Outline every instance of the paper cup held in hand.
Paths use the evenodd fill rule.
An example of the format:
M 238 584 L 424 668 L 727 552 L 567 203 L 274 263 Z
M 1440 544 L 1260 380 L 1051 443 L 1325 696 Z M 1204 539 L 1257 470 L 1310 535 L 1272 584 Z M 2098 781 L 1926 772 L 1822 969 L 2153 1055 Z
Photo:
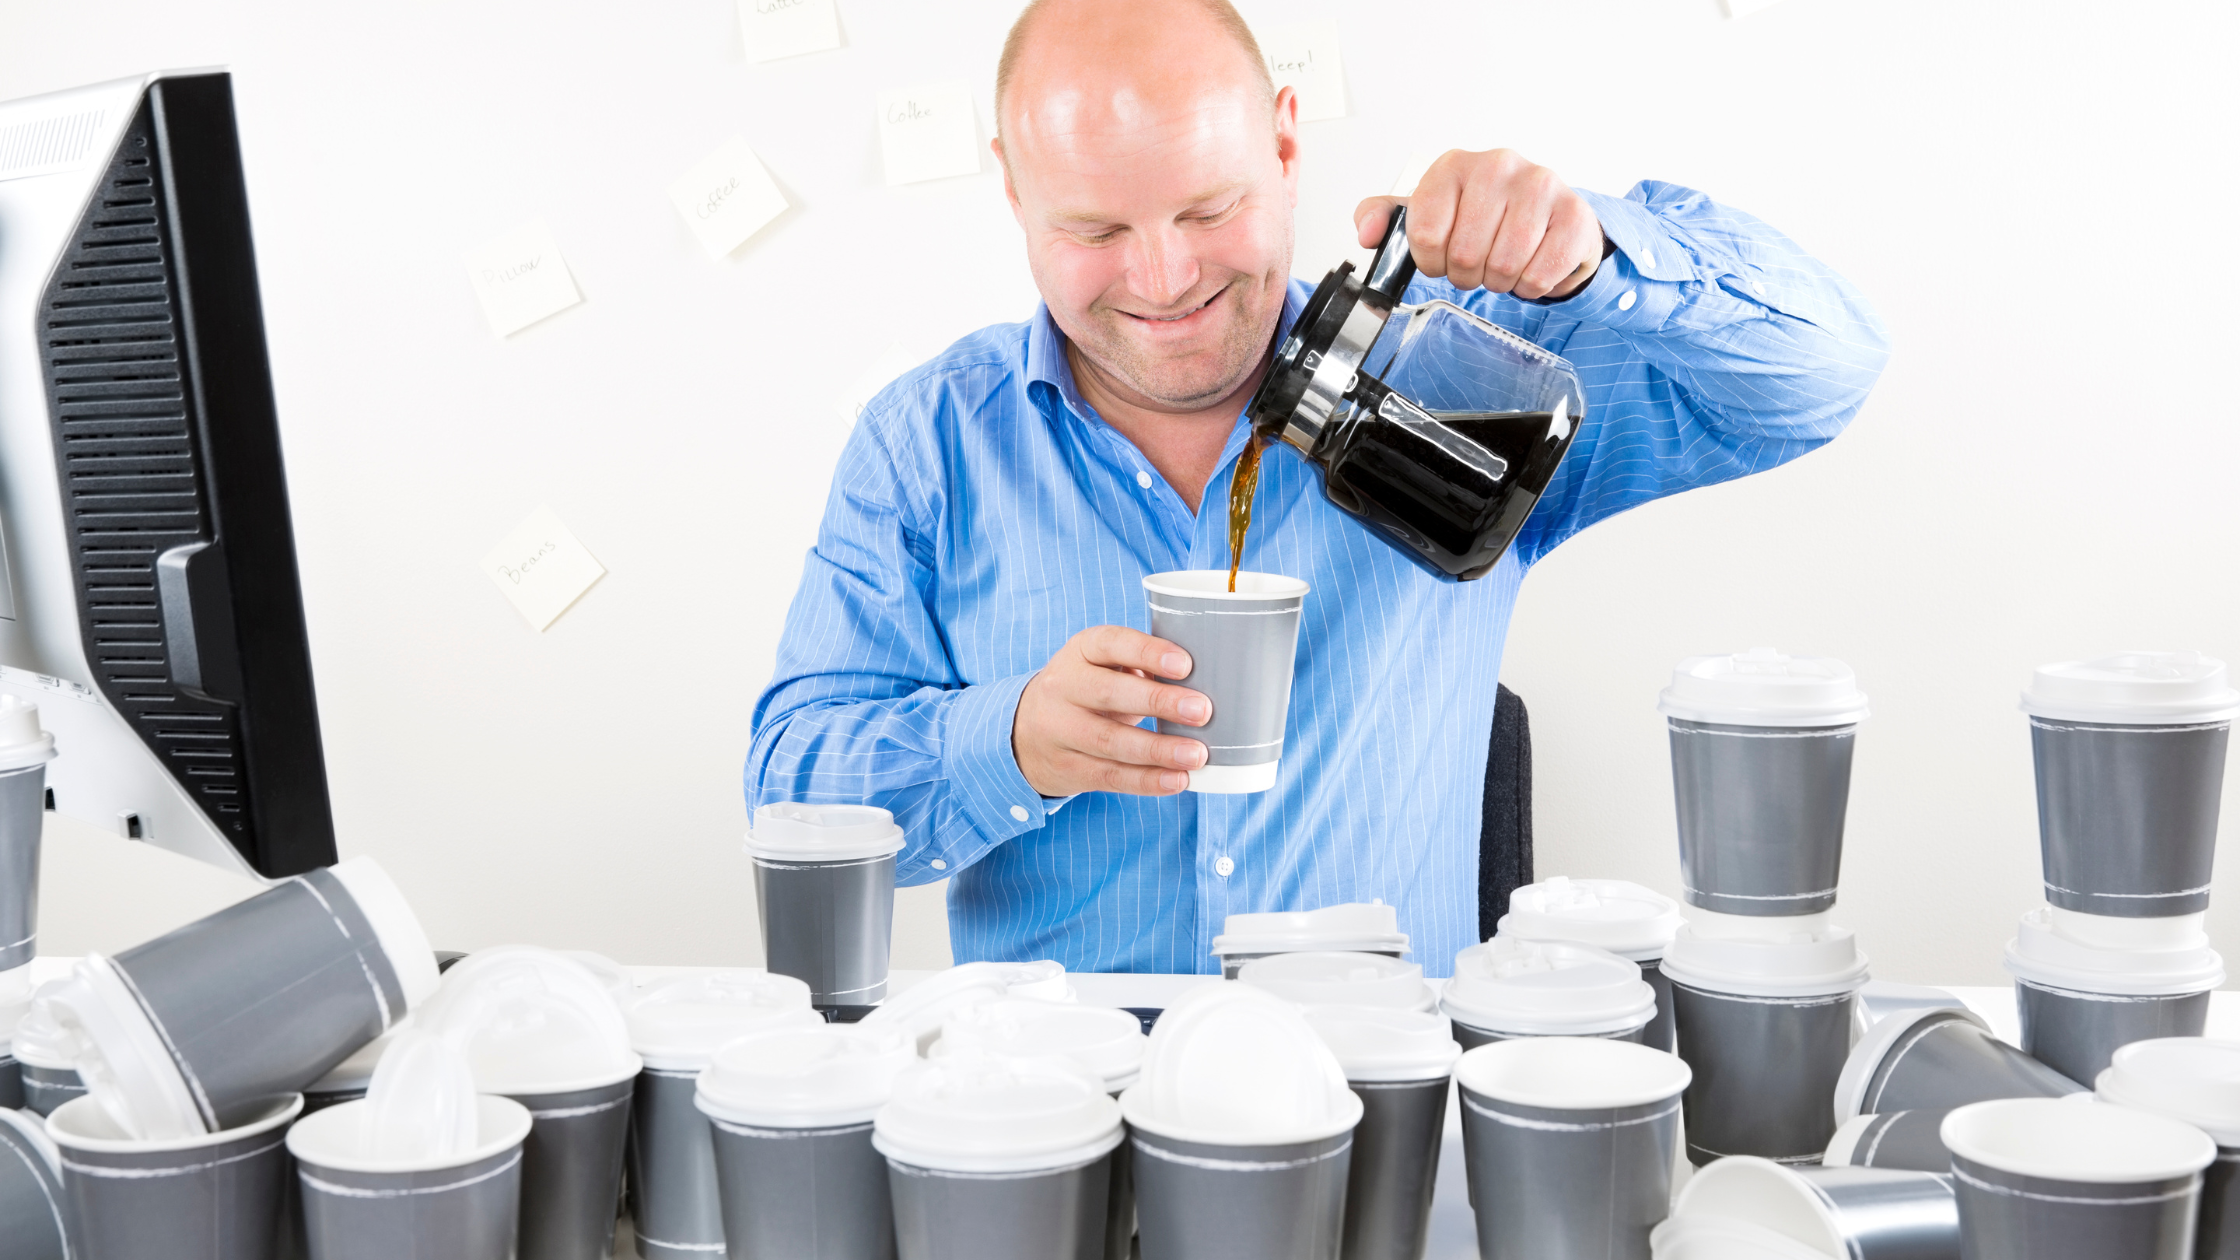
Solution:
M 1225 569 L 1156 573 L 1143 579 L 1150 610 L 1152 635 L 1180 645 L 1192 657 L 1192 672 L 1178 682 L 1208 696 L 1213 716 L 1200 728 L 1159 720 L 1160 733 L 1199 739 L 1208 749 L 1207 765 L 1190 772 L 1190 790 L 1211 793 L 1265 792 L 1274 786 L 1283 749 L 1301 614 L 1309 585 L 1295 578 L 1240 571 L 1232 594 Z

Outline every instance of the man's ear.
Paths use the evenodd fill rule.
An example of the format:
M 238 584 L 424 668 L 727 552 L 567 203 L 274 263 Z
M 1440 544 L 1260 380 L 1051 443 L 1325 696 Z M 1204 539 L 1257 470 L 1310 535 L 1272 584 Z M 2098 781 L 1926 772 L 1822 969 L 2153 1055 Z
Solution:
M 1301 155 L 1297 96 L 1295 88 L 1286 85 L 1276 95 L 1274 122 L 1276 155 L 1281 165 L 1284 179 L 1290 188 L 1294 206 L 1296 205 L 1297 183 Z

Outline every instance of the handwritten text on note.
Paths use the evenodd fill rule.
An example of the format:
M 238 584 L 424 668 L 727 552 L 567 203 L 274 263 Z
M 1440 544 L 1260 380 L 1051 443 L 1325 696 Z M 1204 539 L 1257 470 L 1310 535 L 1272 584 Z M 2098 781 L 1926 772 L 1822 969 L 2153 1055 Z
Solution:
M 672 204 L 710 257 L 722 259 L 787 208 L 789 204 L 745 140 L 734 136 L 667 189 Z
M 532 221 L 516 228 L 486 246 L 467 255 L 465 261 L 474 291 L 494 332 L 502 338 L 583 301 L 550 231 L 541 221 Z
M 898 185 L 979 172 L 981 151 L 975 118 L 971 85 L 966 80 L 947 80 L 880 94 L 877 100 L 879 128 L 887 184 Z
M 1296 90 L 1301 122 L 1343 117 L 1348 113 L 1337 25 L 1334 21 L 1324 20 L 1301 24 L 1272 27 L 1255 32 L 1277 89 L 1288 86 Z
M 539 507 L 481 561 L 485 572 L 535 630 L 544 631 L 607 572 L 547 507 Z
M 737 0 L 741 32 L 748 62 L 762 62 L 838 47 L 840 43 L 835 0 Z

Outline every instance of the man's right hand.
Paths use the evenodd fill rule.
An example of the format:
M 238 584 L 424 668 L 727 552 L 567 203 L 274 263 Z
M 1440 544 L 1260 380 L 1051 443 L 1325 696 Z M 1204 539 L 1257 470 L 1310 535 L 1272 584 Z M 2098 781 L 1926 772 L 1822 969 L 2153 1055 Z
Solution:
M 1186 677 L 1192 668 L 1188 654 L 1176 644 L 1125 627 L 1106 625 L 1083 630 L 1066 643 L 1025 687 L 1015 713 L 1012 741 L 1015 759 L 1031 787 L 1046 797 L 1101 791 L 1153 796 L 1174 794 L 1187 787 L 1187 771 L 1204 766 L 1208 755 L 1203 742 L 1185 737 L 1166 735 L 1135 725 L 1145 716 L 1201 727 L 1211 716 L 1210 701 L 1199 692 L 1153 679 Z

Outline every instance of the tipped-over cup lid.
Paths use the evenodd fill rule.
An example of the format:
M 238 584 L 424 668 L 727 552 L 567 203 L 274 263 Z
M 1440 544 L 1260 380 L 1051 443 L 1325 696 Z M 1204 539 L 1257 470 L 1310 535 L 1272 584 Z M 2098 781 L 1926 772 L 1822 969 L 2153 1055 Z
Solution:
M 865 1024 L 897 1024 L 908 1028 L 924 1048 L 939 1034 L 943 1021 L 954 1012 L 980 1003 L 1013 996 L 1071 1001 L 1072 990 L 1061 965 L 1051 960 L 1018 963 L 970 962 L 932 975 L 893 995 L 863 1018 Z
M 52 1048 L 80 1077 L 87 1089 L 87 1101 L 102 1112 L 107 1123 L 122 1137 L 143 1141 L 190 1140 L 210 1132 L 210 1125 L 162 1036 L 114 964 L 98 952 L 79 959 L 67 977 L 40 987 L 26 1022 L 45 1022 L 53 1031 Z
M 11 694 L 0 696 L 0 771 L 18 770 L 51 761 L 56 754 L 54 737 L 42 728 L 37 705 Z
M 1575 879 L 1559 876 L 1515 889 L 1511 894 L 1508 913 L 1497 922 L 1497 934 L 1529 940 L 1568 941 L 1599 947 L 1638 962 L 1661 957 L 1683 919 L 1677 902 L 1635 882 L 1611 879 Z
M 598 979 L 621 1008 L 625 1009 L 635 996 L 637 985 L 629 970 L 605 955 L 586 950 L 556 950 L 559 955 L 581 965 Z
M 1796 1170 L 1759 1157 L 1736 1156 L 1718 1159 L 1696 1171 L 1674 1200 L 1671 1217 L 1652 1234 L 1657 1260 L 1838 1260 L 1854 1254 L 1844 1226 L 1827 1200 Z M 1870 1176 L 1887 1171 L 1894 1182 L 1924 1175 L 1882 1170 L 1860 1170 Z
M 396 1027 L 360 1047 L 318 1080 L 303 1089 L 307 1097 L 348 1093 L 361 1093 L 368 1090 L 378 1065 L 389 1046 L 411 1028 L 409 1017 Z
M 56 980 L 45 983 L 35 990 L 23 1016 L 14 1028 L 10 1048 L 13 1057 L 27 1066 L 51 1070 L 74 1069 L 75 1044 L 57 1020 L 53 1006 L 44 1000 L 49 994 L 57 992 L 67 982 Z
M 1137 1016 L 1116 1008 L 1022 998 L 1005 998 L 972 1005 L 951 1013 L 943 1023 L 940 1038 L 931 1048 L 930 1057 L 941 1059 L 977 1055 L 994 1058 L 1067 1058 L 1099 1077 L 1109 1093 L 1125 1088 L 1137 1080 L 1148 1043 Z
M 1462 1055 L 1454 1072 L 1462 1089 L 1489 1098 L 1518 1105 L 1557 1110 L 1601 1110 L 1641 1106 L 1679 1097 L 1693 1078 L 1688 1064 L 1671 1053 L 1630 1042 L 1604 1038 L 1532 1037 L 1485 1044 Z
M 1831 658 L 1788 655 L 1762 646 L 1743 653 L 1685 658 L 1675 669 L 1672 684 L 1660 696 L 1659 711 L 1670 718 L 1702 723 L 1774 727 L 1823 727 L 1851 725 L 1869 716 L 1866 696 L 1859 691 L 1851 667 Z
M 643 1063 L 630 1047 L 629 1028 L 605 986 L 588 969 L 551 951 L 529 946 L 504 946 L 471 953 L 446 972 L 436 994 L 419 1010 L 415 1023 L 420 1030 L 446 1037 L 465 1050 L 481 1092 L 513 1096 L 565 1092 L 609 1084 L 635 1074 Z
M 2169 996 L 2211 990 L 2224 983 L 2225 973 L 2220 955 L 2210 947 L 2198 916 L 2177 916 L 2170 919 L 2119 919 L 2041 907 L 2024 915 L 2006 951 L 2005 968 L 2020 980 L 2040 987 L 2120 996 Z
M 824 1022 L 812 1007 L 810 986 L 797 978 L 761 970 L 728 970 L 675 976 L 651 983 L 635 995 L 626 1013 L 632 1047 L 652 1069 L 699 1070 L 720 1045 L 751 1033 L 777 1027 Z
M 1473 1029 L 1512 1036 L 1580 1036 L 1620 1032 L 1647 1024 L 1655 1015 L 1655 991 L 1642 977 L 1641 966 L 1608 951 L 1571 942 L 1544 942 L 1500 937 L 1460 951 L 1439 1008 L 1456 1022 Z
M 745 846 L 750 855 L 771 860 L 821 862 L 871 859 L 901 851 L 905 835 L 888 810 L 872 806 L 778 802 L 761 806 L 755 811 Z
M 441 1166 L 474 1148 L 479 1142 L 478 1094 L 471 1065 L 460 1048 L 441 1036 L 414 1030 L 397 1035 L 386 1048 L 374 1070 L 362 1108 L 354 1109 L 359 1121 L 355 1152 L 362 1158 L 416 1166 Z
M 1382 954 L 1347 952 L 1308 951 L 1270 955 L 1244 963 L 1237 979 L 1303 1005 L 1379 1006 L 1405 1010 L 1430 1011 L 1436 999 L 1423 980 L 1421 966 Z
M 1214 939 L 1211 952 L 1217 956 L 1270 954 L 1305 951 L 1367 952 L 1404 954 L 1409 938 L 1398 930 L 1396 907 L 1380 903 L 1344 904 L 1307 911 L 1235 914 L 1226 917 L 1223 933 Z
M 2014 1175 L 2093 1184 L 2126 1184 L 2159 1181 L 2198 1173 L 2217 1158 L 2216 1144 L 2196 1126 L 2134 1108 L 2098 1101 L 2082 1095 L 2069 1099 L 2020 1098 L 1977 1103 L 1951 1111 L 1940 1125 L 1940 1141 L 1957 1157 Z
M 1230 983 L 1197 987 L 1166 1009 L 1152 1031 L 1142 1077 L 1120 1097 L 1129 1125 L 1175 1139 L 1221 1145 L 1278 1145 L 1315 1141 L 1349 1131 L 1361 1120 L 1362 1103 L 1349 1087 L 1335 1055 L 1320 1041 L 1296 1005 L 1250 986 Z
M 2240 714 L 2240 692 L 2231 685 L 2224 662 L 2195 651 L 2131 651 L 2085 660 L 2059 662 L 2038 667 L 2020 703 L 2023 711 L 2041 719 L 2122 725 L 2179 725 L 2228 721 Z
M 1120 1110 L 1097 1076 L 1065 1059 L 1002 1059 L 961 1056 L 916 1064 L 897 1079 L 893 1098 L 877 1115 L 872 1144 L 891 1160 L 915 1167 L 954 1172 L 1016 1172 L 1073 1167 L 1105 1155 L 1122 1139 Z
M 1823 914 L 1790 919 L 1762 918 L 1762 936 L 1707 935 L 1692 922 L 1681 927 L 1660 966 L 1669 981 L 1702 990 L 1754 997 L 1802 997 L 1854 992 L 1868 981 L 1869 965 L 1850 929 L 1827 923 Z
M 1364 1083 L 1445 1080 L 1461 1052 L 1447 1019 L 1429 1012 L 1385 1007 L 1325 1005 L 1305 1007 L 1304 1014 L 1309 1025 L 1337 1059 L 1348 1081 Z
M 2096 1095 L 2102 1100 L 2189 1123 L 2207 1133 L 2221 1148 L 2240 1148 L 2240 1041 L 2192 1037 L 2139 1040 L 2117 1050 L 2096 1081 Z
M 919 1061 L 914 1040 L 901 1027 L 839 1024 L 789 1027 L 752 1034 L 721 1046 L 699 1076 L 695 1100 L 700 1110 L 715 1119 L 743 1125 L 791 1129 L 806 1129 L 866 1123 L 890 1100 L 898 1076 Z

